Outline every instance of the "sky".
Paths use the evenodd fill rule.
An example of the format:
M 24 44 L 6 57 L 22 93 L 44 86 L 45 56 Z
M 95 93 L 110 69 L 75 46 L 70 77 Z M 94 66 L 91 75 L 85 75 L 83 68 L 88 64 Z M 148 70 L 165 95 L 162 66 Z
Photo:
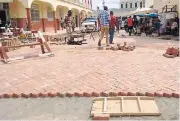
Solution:
M 105 0 L 105 2 L 109 9 L 110 8 L 119 8 L 119 6 L 120 0 Z M 100 5 L 100 10 L 102 7 L 102 1 L 104 0 L 92 0 L 93 9 L 96 10 L 98 5 L 99 7 Z

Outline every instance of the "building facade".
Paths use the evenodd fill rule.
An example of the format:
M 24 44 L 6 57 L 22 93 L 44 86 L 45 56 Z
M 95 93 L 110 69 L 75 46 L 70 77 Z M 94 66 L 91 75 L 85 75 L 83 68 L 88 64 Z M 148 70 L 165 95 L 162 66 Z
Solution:
M 162 13 L 168 11 L 166 12 L 175 11 L 179 12 L 179 3 L 180 5 L 179 0 L 146 0 L 145 2 L 145 4 L 146 2 L 145 7 L 151 7 L 159 11 L 158 12 L 158 13 Z M 163 9 L 164 7 L 164 11 Z M 179 13 L 178 14 L 179 16 Z
M 148 8 L 152 8 L 154 5 L 154 0 L 145 0 L 145 7 Z
M 92 0 L 0 0 L 0 19 L 5 22 L 10 21 L 15 24 L 17 24 L 13 26 L 17 26 L 19 28 L 23 28 L 25 27 L 27 23 L 31 31 L 32 30 L 39 30 L 45 32 L 52 32 L 52 31 L 56 32 L 61 29 L 60 24 L 61 19 L 64 19 L 67 14 L 68 10 L 72 10 L 73 14 L 73 18 L 74 17 L 76 22 L 76 26 L 78 26 L 80 22 L 80 18 L 81 20 L 87 16 L 91 16 L 92 14 Z
M 145 0 L 120 0 L 120 9 L 127 10 L 134 10 L 138 8 L 141 8 L 145 7 Z

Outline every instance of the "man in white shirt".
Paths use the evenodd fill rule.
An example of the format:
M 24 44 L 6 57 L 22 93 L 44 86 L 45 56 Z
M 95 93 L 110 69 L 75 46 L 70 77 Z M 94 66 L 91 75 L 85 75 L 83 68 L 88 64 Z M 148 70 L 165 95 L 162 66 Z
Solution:
M 172 35 L 175 36 L 177 35 L 178 29 L 178 25 L 176 21 L 174 19 L 174 21 L 171 27 Z

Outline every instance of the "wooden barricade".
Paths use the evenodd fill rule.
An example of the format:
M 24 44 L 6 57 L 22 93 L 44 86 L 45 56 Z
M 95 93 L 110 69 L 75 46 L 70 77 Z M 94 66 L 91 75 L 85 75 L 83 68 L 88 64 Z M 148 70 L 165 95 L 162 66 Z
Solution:
M 21 43 L 18 38 L 6 38 L 2 39 L 5 40 L 1 43 L 3 44 L 1 45 L 6 47 L 5 49 L 6 52 L 12 51 L 20 48 L 21 47 L 13 48 L 7 48 L 7 47 L 16 46 L 20 45 Z
M 54 56 L 54 55 L 48 45 L 41 32 L 39 31 L 33 31 L 32 33 L 34 34 L 36 38 L 36 42 L 34 43 L 25 44 L 21 45 L 22 44 L 17 45 L 13 46 L 15 45 L 7 46 L 3 46 L 0 42 L 0 58 L 6 63 L 8 63 L 15 60 L 19 60 L 31 58 L 37 57 L 48 56 L 52 56 L 50 57 Z M 16 48 L 28 46 L 34 46 L 36 45 L 40 45 L 42 53 L 42 54 L 31 55 L 25 56 L 21 56 L 13 58 L 10 58 L 7 54 L 5 50 L 6 50 L 6 48 L 10 49 L 12 48 Z M 46 52 L 45 53 L 45 48 L 48 51 Z

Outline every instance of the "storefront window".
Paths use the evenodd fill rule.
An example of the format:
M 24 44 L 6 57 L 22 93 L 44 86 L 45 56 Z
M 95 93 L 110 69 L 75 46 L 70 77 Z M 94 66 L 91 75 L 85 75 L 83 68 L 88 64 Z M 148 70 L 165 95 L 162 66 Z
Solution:
M 3 9 L 9 9 L 9 4 L 7 3 L 3 3 Z
M 128 8 L 128 4 L 126 2 L 126 8 Z
M 39 7 L 38 5 L 32 4 L 31 9 L 31 20 L 34 21 L 40 21 Z
M 53 21 L 53 12 L 51 8 L 52 7 L 48 7 L 47 12 L 48 21 Z

